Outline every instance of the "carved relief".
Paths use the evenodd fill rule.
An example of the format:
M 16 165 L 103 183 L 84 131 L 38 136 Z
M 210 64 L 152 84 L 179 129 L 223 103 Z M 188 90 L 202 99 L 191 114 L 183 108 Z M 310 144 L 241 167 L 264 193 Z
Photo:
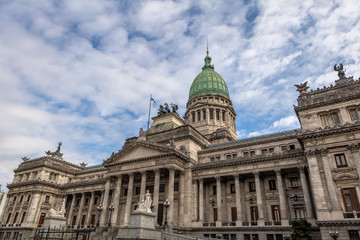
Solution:
M 355 180 L 359 179 L 359 177 L 357 173 L 356 168 L 352 168 L 348 167 L 350 168 L 340 168 L 334 169 L 332 170 L 332 174 L 334 181 L 347 180 Z

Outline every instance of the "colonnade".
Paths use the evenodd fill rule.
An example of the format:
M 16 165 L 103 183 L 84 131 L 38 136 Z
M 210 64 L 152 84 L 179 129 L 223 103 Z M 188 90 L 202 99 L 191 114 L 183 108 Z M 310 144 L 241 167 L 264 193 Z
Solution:
M 255 192 L 251 194 L 245 191 L 245 186 L 244 184 L 245 176 L 237 174 L 196 178 L 197 182 L 194 184 L 195 190 L 198 194 L 195 206 L 196 218 L 199 222 L 212 222 L 208 216 L 207 221 L 206 220 L 205 212 L 211 207 L 216 208 L 217 216 L 216 226 L 222 226 L 222 223 L 229 222 L 229 217 L 225 219 L 227 215 L 222 212 L 227 208 L 227 197 L 222 195 L 224 186 L 222 183 L 222 178 L 232 178 L 235 183 L 235 203 L 237 219 L 236 224 L 238 226 L 242 226 L 244 222 L 249 222 L 250 218 L 246 213 L 247 211 L 246 206 L 257 206 L 258 216 L 257 222 L 256 224 L 260 226 L 265 224 L 266 221 L 271 221 L 267 208 L 269 204 L 264 201 L 266 201 L 265 197 L 264 182 L 262 179 L 262 173 L 258 171 L 255 171 L 251 173 L 255 183 Z M 278 198 L 279 207 L 282 225 L 288 225 L 290 220 L 288 198 L 286 191 L 283 174 L 281 169 L 276 169 L 274 172 L 277 184 Z M 304 167 L 298 167 L 303 195 L 306 215 L 309 220 L 314 218 L 307 178 L 304 171 Z M 216 184 L 216 198 L 214 195 L 212 202 L 212 207 L 209 197 L 209 191 L 205 191 L 205 182 L 212 182 L 215 180 Z M 245 194 L 256 195 L 256 201 L 249 203 L 250 200 L 245 198 Z M 250 175 L 245 174 L 249 179 Z M 246 205 L 244 201 L 248 201 Z
M 147 184 L 147 177 L 150 171 L 131 172 L 129 173 L 120 174 L 107 178 L 103 191 L 101 191 L 101 199 L 98 205 L 102 205 L 102 210 L 100 216 L 94 212 L 94 201 L 95 191 L 90 192 L 91 196 L 85 220 L 85 226 L 89 226 L 90 222 L 91 216 L 95 214 L 100 226 L 107 226 L 110 221 L 111 226 L 128 226 L 130 223 L 130 215 L 133 211 L 133 205 L 137 203 L 134 197 L 135 179 L 135 175 L 141 173 L 140 192 L 140 196 L 145 195 L 147 186 L 152 185 L 154 186 L 154 190 L 152 194 L 153 204 L 152 212 L 156 215 L 155 221 L 157 220 L 158 208 L 159 204 L 162 204 L 167 198 L 170 203 L 167 212 L 168 225 L 184 225 L 185 219 L 189 219 L 187 212 L 190 208 L 186 206 L 185 202 L 190 195 L 190 191 L 186 191 L 185 184 L 186 181 L 191 190 L 191 175 L 185 182 L 185 177 L 186 171 L 179 171 L 171 167 L 164 169 L 154 169 L 154 180 Z M 85 192 L 72 194 L 72 199 L 68 216 L 68 225 L 73 225 L 73 216 L 77 216 L 75 224 L 77 226 L 81 225 L 81 219 L 84 214 L 83 211 L 85 199 Z M 165 183 L 167 191 L 166 196 L 160 198 L 160 173 L 165 170 L 167 171 L 168 179 Z M 174 188 L 176 171 L 179 172 L 178 185 L 178 192 L 176 200 Z M 74 212 L 77 196 L 81 193 L 80 203 L 77 212 Z M 110 220 L 109 207 L 111 204 L 114 206 Z M 120 214 L 124 215 L 121 224 L 120 221 Z M 116 182 L 112 185 L 111 183 L 112 178 Z M 125 188 L 127 188 L 127 194 L 124 195 Z M 124 184 L 125 176 L 128 181 Z M 121 200 L 123 203 L 125 199 L 125 204 L 121 204 Z M 175 204 L 180 207 L 175 208 Z M 178 217 L 175 219 L 175 215 Z

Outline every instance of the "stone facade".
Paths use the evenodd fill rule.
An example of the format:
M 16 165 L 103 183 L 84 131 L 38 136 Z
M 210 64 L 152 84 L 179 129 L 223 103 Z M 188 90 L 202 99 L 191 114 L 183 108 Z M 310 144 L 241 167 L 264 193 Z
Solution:
M 301 91 L 295 110 L 302 128 L 293 130 L 244 139 L 236 140 L 235 112 L 230 99 L 225 96 L 208 93 L 189 99 L 184 120 L 174 112 L 153 118 L 153 124 L 147 132 L 141 130 L 139 136 L 127 139 L 122 148 L 98 166 L 75 165 L 63 160 L 59 145 L 58 151 L 36 159 L 25 159 L 15 170 L 14 181 L 8 185 L 9 191 L 5 211 L 1 220 L 0 239 L 8 239 L 21 234 L 25 238 L 31 236 L 31 230 L 42 224 L 50 208 L 58 209 L 65 198 L 67 226 L 84 228 L 98 226 L 97 234 L 105 237 L 107 233 L 116 236 L 118 228 L 125 229 L 131 225 L 130 217 L 140 198 L 148 189 L 153 199 L 154 224 L 159 230 L 167 217 L 169 232 L 211 238 L 222 237 L 226 239 L 282 239 L 291 234 L 291 221 L 302 218 L 306 219 L 313 225 L 313 239 L 332 239 L 328 231 L 337 231 L 340 239 L 358 239 L 360 224 L 359 184 L 360 166 L 360 111 L 360 81 L 345 77 L 332 86 L 310 91 Z M 168 208 L 163 207 L 167 198 L 170 204 Z M 101 232 L 110 226 L 113 231 Z

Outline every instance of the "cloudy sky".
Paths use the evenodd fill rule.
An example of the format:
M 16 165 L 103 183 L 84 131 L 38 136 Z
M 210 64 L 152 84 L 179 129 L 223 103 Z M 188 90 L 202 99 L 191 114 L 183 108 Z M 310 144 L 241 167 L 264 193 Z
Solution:
M 345 61 L 346 73 L 360 78 L 359 60 L 360 56 L 360 0 L 324 1 L 268 1 L 219 1 L 215 0 L 183 1 L 88 1 L 1 0 L 0 5 L 0 157 L 0 182 L 3 186 L 12 181 L 14 169 L 24 156 L 32 158 L 42 156 L 46 150 L 56 150 L 58 140 L 63 142 L 62 151 L 66 160 L 77 164 L 83 162 L 91 165 L 100 163 L 121 147 L 127 137 L 137 135 L 140 128 L 146 128 L 150 93 L 158 103 L 173 102 L 180 106 L 180 115 L 184 114 L 190 86 L 193 80 L 201 70 L 206 52 L 206 38 L 209 42 L 209 49 L 216 71 L 226 80 L 237 115 L 237 127 L 239 138 L 298 128 L 299 124 L 293 110 L 298 94 L 294 85 L 306 81 L 312 89 L 332 84 L 338 75 L 333 70 L 334 63 Z M 154 116 L 158 105 L 154 104 L 152 111 Z

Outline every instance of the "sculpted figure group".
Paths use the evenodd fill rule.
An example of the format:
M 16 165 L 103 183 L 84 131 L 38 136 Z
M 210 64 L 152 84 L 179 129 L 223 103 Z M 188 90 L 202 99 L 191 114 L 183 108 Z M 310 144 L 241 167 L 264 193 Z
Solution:
M 151 209 L 152 205 L 152 201 L 151 196 L 149 192 L 149 190 L 147 190 L 146 194 L 141 196 L 140 199 L 139 203 L 138 201 L 138 206 L 135 212 L 141 212 L 152 213 Z

